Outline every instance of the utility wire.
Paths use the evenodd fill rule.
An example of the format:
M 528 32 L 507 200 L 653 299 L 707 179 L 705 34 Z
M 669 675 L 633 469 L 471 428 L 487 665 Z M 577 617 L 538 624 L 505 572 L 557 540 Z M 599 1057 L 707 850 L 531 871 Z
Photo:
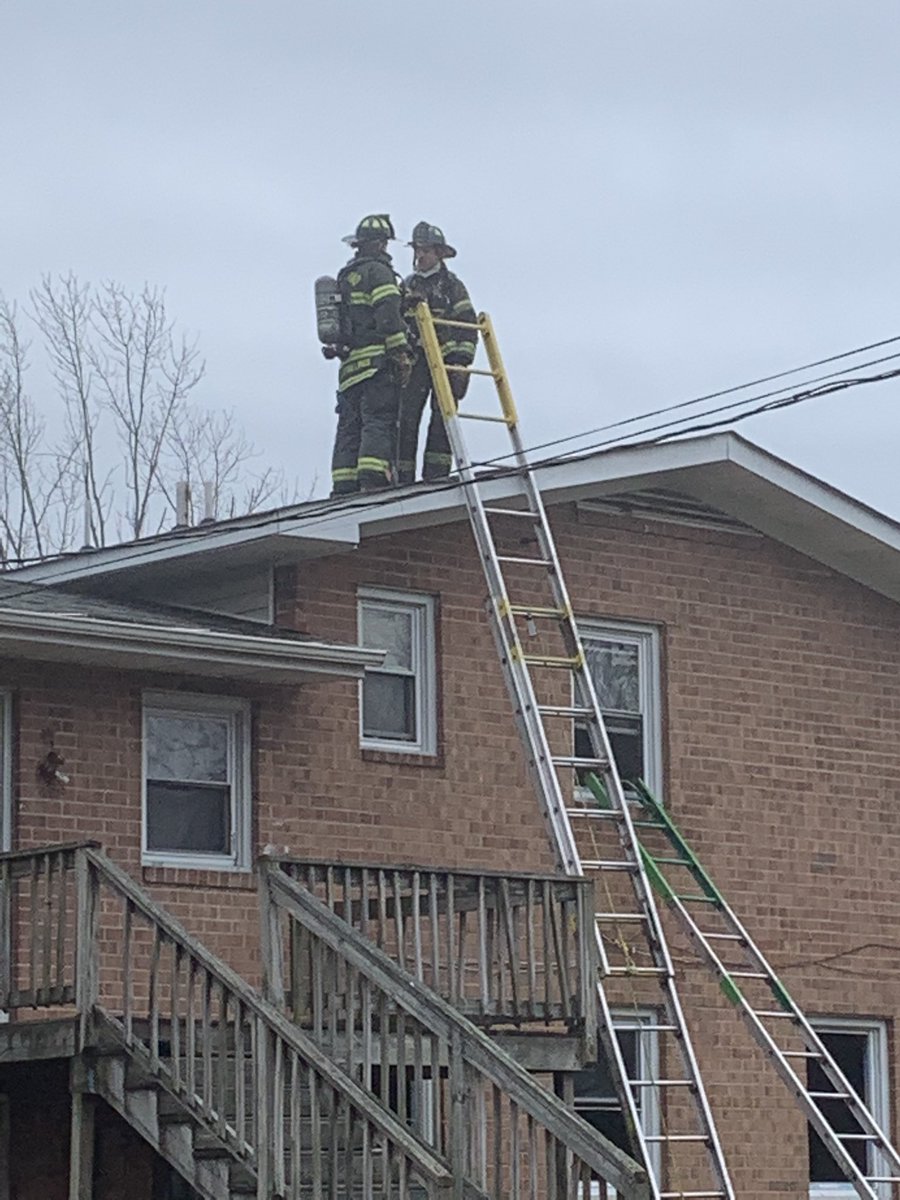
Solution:
M 900 341 L 900 335 L 897 335 L 777 373 L 759 378 L 740 385 L 736 385 L 684 401 L 656 409 L 588 430 L 536 444 L 528 448 L 529 453 L 559 445 L 630 424 L 728 395 L 822 366 L 874 350 Z M 858 364 L 852 369 L 856 369 L 865 364 Z
M 767 392 L 735 401 L 730 403 L 634 432 L 573 449 L 555 457 L 552 461 L 564 461 L 570 456 L 576 456 L 623 441 L 627 437 L 638 436 L 714 413 L 732 410 L 789 391 L 789 384 Z M 700 398 L 657 409 L 576 434 L 527 448 L 526 453 L 618 428 L 699 403 Z M 880 364 L 900 358 L 900 352 L 860 363 L 804 381 L 806 386 L 845 375 L 849 371 Z M 486 466 L 501 462 L 515 455 L 507 453 L 475 464 L 479 466 Z M 741 385 L 701 398 L 708 399 L 744 390 L 751 385 Z

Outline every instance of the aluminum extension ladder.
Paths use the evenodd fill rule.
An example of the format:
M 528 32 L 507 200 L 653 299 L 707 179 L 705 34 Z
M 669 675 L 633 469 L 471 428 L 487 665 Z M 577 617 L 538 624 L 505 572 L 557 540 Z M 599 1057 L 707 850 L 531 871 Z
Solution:
M 876 1200 L 889 1184 L 894 1195 L 900 1182 L 900 1156 L 774 971 L 699 862 L 668 814 L 644 787 L 636 787 L 644 818 L 636 821 L 644 863 L 656 891 L 678 917 L 703 958 L 714 973 L 725 996 L 736 1005 L 756 1042 L 761 1046 L 834 1159 L 864 1200 Z M 850 1111 L 858 1128 L 850 1132 L 837 1131 L 826 1105 L 840 1099 Z M 805 1075 L 807 1064 L 816 1064 L 835 1091 L 812 1090 Z M 608 803 L 604 788 L 591 778 L 587 783 L 601 805 Z
M 490 318 L 481 313 L 475 324 L 434 317 L 424 301 L 415 309 L 419 334 L 447 431 L 488 590 L 493 629 L 539 799 L 562 869 L 568 874 L 597 876 L 608 900 L 594 918 L 599 958 L 600 1039 L 618 1095 L 635 1156 L 646 1166 L 654 1200 L 717 1198 L 734 1200 L 734 1192 L 677 991 L 675 970 L 640 851 L 630 810 L 618 774 L 542 500 L 520 436 L 515 405 Z M 485 479 L 474 470 L 460 426 L 463 418 L 504 423 L 511 441 L 519 494 L 511 503 L 495 508 L 481 499 Z M 631 990 L 638 994 L 631 1003 L 655 1014 L 643 1028 L 659 1038 L 661 1070 L 648 1063 L 630 1078 L 613 1026 L 613 1010 Z M 450 386 L 449 370 L 492 377 L 500 401 L 499 416 L 458 411 Z M 435 326 L 447 326 L 479 335 L 487 353 L 488 370 L 445 365 Z M 575 774 L 595 772 L 612 799 L 606 810 L 576 783 Z M 590 755 L 573 754 L 573 721 L 590 735 Z M 662 1117 L 658 1126 L 643 1128 L 639 1111 L 648 1112 L 652 1100 Z

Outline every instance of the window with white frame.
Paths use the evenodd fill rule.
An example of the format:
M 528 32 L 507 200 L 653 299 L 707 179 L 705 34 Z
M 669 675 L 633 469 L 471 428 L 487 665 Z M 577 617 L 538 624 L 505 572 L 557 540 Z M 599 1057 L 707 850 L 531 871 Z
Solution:
M 143 715 L 143 856 L 144 862 L 219 868 L 247 868 L 249 864 L 251 789 L 250 784 L 250 715 L 248 703 L 242 699 L 183 693 L 145 693 Z
M 607 1064 L 601 1061 L 574 1074 L 574 1106 L 579 1115 L 626 1153 L 631 1153 L 624 1116 Z M 652 1010 L 614 1014 L 613 1022 L 628 1079 L 659 1078 L 658 1035 L 648 1026 L 658 1023 Z M 638 1119 L 645 1135 L 650 1138 L 659 1135 L 660 1115 L 656 1089 L 638 1088 L 633 1091 Z M 650 1142 L 651 1167 L 659 1175 L 659 1143 Z
M 434 602 L 432 597 L 371 589 L 360 590 L 358 601 L 359 639 L 364 647 L 387 651 L 383 666 L 368 669 L 360 686 L 360 734 L 363 747 L 427 755 L 436 753 L 437 731 L 436 713 L 437 709 L 434 620 Z
M 882 1129 L 889 1127 L 889 1112 L 887 1034 L 885 1023 L 878 1020 L 829 1018 L 813 1021 L 815 1029 L 852 1087 L 865 1103 Z M 810 1195 L 815 1200 L 826 1200 L 856 1196 L 855 1188 L 835 1161 L 817 1133 L 810 1126 L 808 1130 Z M 874 1176 L 890 1174 L 882 1157 L 863 1140 L 850 1137 L 843 1142 L 849 1153 L 864 1174 Z M 818 1102 L 829 1123 L 839 1134 L 857 1134 L 862 1131 L 844 1100 L 837 1098 Z M 809 1061 L 807 1068 L 807 1085 L 810 1091 L 828 1093 L 836 1090 L 816 1062 Z M 876 1184 L 878 1192 L 890 1195 L 889 1184 L 886 1191 Z
M 641 779 L 658 799 L 662 796 L 662 748 L 659 631 L 652 627 L 620 622 L 599 624 L 579 622 L 587 663 L 604 718 L 614 757 L 623 782 Z M 587 729 L 575 727 L 575 754 L 579 757 L 593 757 Z

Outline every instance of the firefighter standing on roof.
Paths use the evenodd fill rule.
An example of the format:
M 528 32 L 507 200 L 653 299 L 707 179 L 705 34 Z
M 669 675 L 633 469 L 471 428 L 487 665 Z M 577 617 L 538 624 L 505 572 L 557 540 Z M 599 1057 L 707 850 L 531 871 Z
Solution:
M 414 250 L 414 271 L 405 281 L 404 312 L 415 329 L 414 311 L 417 303 L 426 299 L 434 316 L 475 324 L 476 316 L 467 291 L 461 280 L 447 269 L 443 260 L 456 256 L 456 250 L 447 243 L 443 233 L 438 227 L 420 221 L 415 227 L 410 245 Z M 432 389 L 431 376 L 423 350 L 418 348 L 410 379 L 401 397 L 398 460 L 399 483 L 412 483 L 415 478 L 419 426 L 424 407 Z M 422 479 L 433 480 L 447 476 L 452 465 L 452 457 L 442 416 L 432 393 L 431 414 L 424 454 Z M 469 367 L 476 352 L 475 331 L 437 325 L 437 331 L 445 364 Z M 450 384 L 457 402 L 462 399 L 468 386 L 469 375 L 462 372 L 450 372 Z
M 354 234 L 343 239 L 357 250 L 353 258 L 338 275 L 340 345 L 324 348 L 325 357 L 341 357 L 338 388 L 338 421 L 332 461 L 332 495 L 375 490 L 394 484 L 399 394 L 409 380 L 413 359 L 401 310 L 399 285 L 386 245 L 395 235 L 388 215 L 370 215 L 361 220 Z

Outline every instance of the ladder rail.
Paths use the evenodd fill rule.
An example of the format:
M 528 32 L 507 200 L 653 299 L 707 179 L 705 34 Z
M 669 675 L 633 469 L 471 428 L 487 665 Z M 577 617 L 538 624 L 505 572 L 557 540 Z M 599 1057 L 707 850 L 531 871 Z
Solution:
M 754 1008 L 737 981 L 742 973 L 723 962 L 710 940 L 712 935 L 701 929 L 693 913 L 686 907 L 659 867 L 660 859 L 641 847 L 652 860 L 659 875 L 656 885 L 705 960 L 719 978 L 726 996 L 738 1007 L 755 1040 L 770 1057 L 776 1070 L 831 1153 L 864 1200 L 879 1200 L 878 1179 L 900 1178 L 900 1155 L 868 1107 L 850 1083 L 801 1008 L 795 1002 L 758 945 L 702 867 L 671 818 L 645 787 L 638 790 L 643 806 L 660 823 L 669 842 L 685 856 L 673 865 L 688 870 L 697 884 L 716 901 L 717 910 L 730 930 L 718 936 L 740 946 L 775 998 L 783 1015 L 798 1032 L 809 1054 L 835 1089 L 834 1099 L 842 1099 L 863 1131 L 860 1135 L 839 1135 L 815 1102 L 816 1096 L 827 1102 L 829 1093 L 813 1093 L 787 1060 L 772 1031 L 765 1024 L 763 1011 Z M 843 1143 L 851 1139 L 872 1141 L 871 1152 L 884 1162 L 871 1164 L 872 1175 L 861 1171 Z M 885 1165 L 894 1172 L 890 1177 L 880 1174 Z
M 597 983 L 601 1021 L 600 1038 L 611 1068 L 631 1141 L 643 1157 L 656 1199 L 675 1193 L 663 1191 L 660 1169 L 653 1169 L 658 1146 L 693 1140 L 705 1144 L 717 1189 L 703 1194 L 734 1200 L 734 1192 L 677 991 L 674 967 L 614 758 L 568 594 L 545 507 L 518 430 L 518 415 L 490 318 L 480 313 L 476 325 L 433 318 L 425 302 L 415 310 L 420 337 L 461 483 L 465 504 L 488 587 L 491 625 L 545 818 L 564 872 L 577 876 L 585 873 L 558 772 L 573 756 L 555 762 L 515 617 L 528 607 L 511 605 L 502 564 L 519 562 L 518 556 L 499 555 L 489 516 L 479 490 L 479 479 L 470 460 L 435 327 L 437 323 L 466 328 L 481 336 L 512 446 L 517 475 L 539 549 L 539 558 L 524 560 L 544 569 L 554 600 L 567 657 L 531 656 L 535 666 L 561 666 L 571 671 L 574 695 L 572 705 L 585 709 L 594 762 L 600 760 L 614 803 L 619 847 L 633 887 L 654 967 L 646 971 L 658 976 L 667 1012 L 667 1028 L 672 1025 L 687 1078 L 675 1082 L 689 1089 L 695 1101 L 701 1134 L 645 1135 L 637 1107 L 637 1096 L 645 1081 L 629 1081 L 620 1045 L 613 1031 L 611 1007 L 603 981 L 613 973 L 600 923 L 595 920 L 595 938 L 600 966 Z M 658 1090 L 666 1080 L 653 1084 Z

